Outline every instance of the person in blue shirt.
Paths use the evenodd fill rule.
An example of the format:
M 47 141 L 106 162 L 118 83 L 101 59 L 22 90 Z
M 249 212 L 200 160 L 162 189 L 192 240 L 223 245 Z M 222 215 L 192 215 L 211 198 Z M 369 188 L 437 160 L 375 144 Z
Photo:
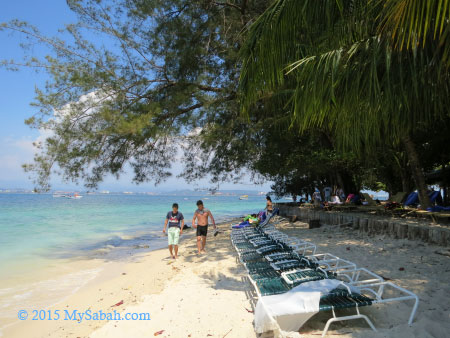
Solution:
M 178 204 L 174 203 L 172 207 L 172 211 L 169 211 L 167 214 L 164 226 L 163 233 L 166 233 L 167 226 L 169 227 L 167 231 L 168 239 L 168 245 L 171 257 L 174 259 L 178 258 L 178 246 L 179 238 L 182 234 L 184 225 L 184 218 L 182 213 L 178 209 Z

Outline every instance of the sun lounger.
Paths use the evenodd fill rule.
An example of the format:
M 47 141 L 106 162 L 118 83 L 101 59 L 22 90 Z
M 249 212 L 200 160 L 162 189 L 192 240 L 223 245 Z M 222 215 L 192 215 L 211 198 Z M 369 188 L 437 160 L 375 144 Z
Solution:
M 307 268 L 308 269 L 304 269 L 284 272 L 281 274 L 286 283 L 290 285 L 296 285 L 307 282 L 325 279 L 329 278 L 328 274 L 324 271 L 320 269 L 319 270 Z
M 279 253 L 275 253 L 264 256 L 265 259 L 269 262 L 273 262 L 286 259 L 292 258 L 295 256 L 293 256 L 294 254 L 290 252 L 277 252 Z
M 322 336 L 325 336 L 332 322 L 364 319 L 375 332 L 375 327 L 368 317 L 360 313 L 360 307 L 382 304 L 400 301 L 415 301 L 408 319 L 408 324 L 412 324 L 418 305 L 418 298 L 415 294 L 392 283 L 384 281 L 383 278 L 364 268 L 357 268 L 355 264 L 328 253 L 322 254 L 311 254 L 306 256 L 299 254 L 299 249 L 314 244 L 284 236 L 280 232 L 272 231 L 265 233 L 264 229 L 242 230 L 238 233 L 232 234 L 232 242 L 235 247 L 241 261 L 247 270 L 249 278 L 259 299 L 258 304 L 266 302 L 267 297 L 280 297 L 284 301 L 290 297 L 304 301 L 303 296 L 311 301 L 310 293 L 295 294 L 298 287 L 305 286 L 302 290 L 315 285 L 327 286 L 317 299 L 317 306 L 310 312 L 302 310 L 300 326 L 317 312 L 332 311 L 332 317 L 327 321 Z M 353 308 L 357 311 L 355 315 L 337 316 L 336 310 Z M 272 305 L 276 306 L 282 312 L 285 307 L 278 306 L 274 298 L 270 298 Z M 251 242 L 258 244 L 265 244 L 255 248 Z M 255 327 L 257 315 L 255 310 Z M 313 293 L 317 295 L 316 288 Z M 330 289 L 330 285 L 335 287 Z
M 328 253 L 322 254 L 317 254 L 305 257 L 312 262 L 316 263 L 318 266 L 327 271 L 332 271 L 347 270 L 345 271 L 354 270 L 357 268 L 355 263 L 345 260 L 333 255 Z
M 306 312 L 299 311 L 299 324 L 291 331 L 298 331 L 302 324 L 317 312 L 332 311 L 332 316 L 327 322 L 322 333 L 322 338 L 326 335 L 331 324 L 340 321 L 346 321 L 358 319 L 364 319 L 373 330 L 377 331 L 371 320 L 365 315 L 360 313 L 360 307 L 403 301 L 415 301 L 408 319 L 408 324 L 412 324 L 418 305 L 418 297 L 413 293 L 389 282 L 380 281 L 372 283 L 366 283 L 362 280 L 359 289 L 357 282 L 352 285 L 335 280 L 335 283 L 339 283 L 338 287 L 330 291 L 321 293 L 317 308 L 311 313 L 306 308 Z M 286 300 L 286 296 L 281 291 L 285 289 L 290 289 L 286 280 L 282 281 L 278 280 L 267 280 L 254 283 L 255 287 L 263 287 L 263 293 L 259 292 L 259 301 L 255 313 L 255 322 L 257 322 L 256 318 L 262 316 L 258 312 L 263 309 L 271 306 L 266 303 L 266 297 L 283 295 L 279 300 L 286 302 L 281 306 L 280 304 L 281 309 L 290 307 Z M 318 275 L 315 271 L 307 270 L 301 275 L 297 273 L 284 274 L 294 279 L 304 282 L 299 285 L 307 287 L 316 283 L 331 280 Z M 338 316 L 335 310 L 354 308 L 357 312 L 353 315 Z M 270 304 L 277 304 L 274 298 L 270 298 Z M 296 289 L 291 289 L 290 293 L 295 297 Z M 269 316 L 273 313 L 272 309 L 264 316 Z M 292 320 L 296 317 L 291 314 L 291 326 Z M 259 306 L 259 302 L 263 302 L 264 306 Z
M 255 261 L 259 261 L 264 260 L 264 257 L 259 254 L 255 251 L 253 252 L 245 252 L 239 255 L 239 258 L 242 263 L 245 263 Z
M 293 269 L 304 268 L 308 266 L 309 266 L 309 262 L 305 261 L 307 262 L 297 259 L 286 259 L 288 260 L 283 260 L 270 263 L 270 266 L 276 271 L 284 271 Z
M 284 280 L 278 277 L 279 278 L 277 278 L 254 280 L 251 282 L 254 284 L 255 290 L 259 290 L 257 292 L 259 297 L 265 296 L 268 295 L 273 295 L 282 294 L 290 290 L 290 288 L 284 281 Z

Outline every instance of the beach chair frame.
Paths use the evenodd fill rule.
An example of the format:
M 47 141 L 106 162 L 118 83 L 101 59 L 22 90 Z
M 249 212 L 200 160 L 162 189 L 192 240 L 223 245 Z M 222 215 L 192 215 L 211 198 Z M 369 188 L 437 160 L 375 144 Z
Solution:
M 413 300 L 414 304 L 408 319 L 408 325 L 411 326 L 418 308 L 419 299 L 417 295 L 412 292 L 390 282 L 384 281 L 371 282 L 366 280 L 352 283 L 352 286 L 360 287 L 361 292 L 367 292 L 375 297 L 372 301 L 371 305 Z M 356 314 L 348 316 L 336 316 L 334 307 L 332 307 L 332 317 L 327 322 L 322 333 L 322 337 L 325 337 L 329 328 L 332 323 L 340 321 L 348 321 L 358 319 L 363 319 L 366 321 L 373 331 L 378 332 L 371 320 L 367 316 L 360 313 L 358 304 L 355 303 Z M 402 295 L 384 298 L 384 291 L 389 288 L 391 288 Z
M 415 316 L 417 311 L 419 300 L 418 296 L 412 292 L 390 282 L 386 281 L 380 276 L 364 268 L 357 268 L 356 264 L 328 253 L 316 254 L 316 246 L 312 243 L 306 242 L 299 239 L 294 239 L 286 235 L 274 228 L 270 229 L 263 229 L 272 218 L 271 216 L 262 228 L 247 230 L 247 228 L 239 229 L 231 234 L 231 241 L 237 252 L 240 261 L 244 266 L 248 273 L 248 278 L 252 285 L 258 298 L 262 297 L 257 281 L 252 276 L 252 272 L 254 276 L 256 271 L 250 271 L 247 266 L 246 262 L 242 260 L 242 256 L 246 253 L 252 252 L 259 254 L 263 258 L 270 262 L 266 256 L 270 256 L 270 253 L 264 254 L 264 251 L 269 248 L 274 248 L 273 252 L 284 249 L 282 243 L 290 248 L 297 254 L 302 251 L 302 257 L 298 257 L 309 264 L 317 264 L 316 271 L 321 271 L 327 278 L 332 276 L 342 281 L 342 284 L 347 289 L 350 296 L 352 295 L 351 287 L 357 288 L 361 295 L 366 294 L 370 295 L 370 303 L 362 305 L 370 305 L 413 300 L 414 304 L 408 319 L 408 325 L 412 325 Z M 332 317 L 326 323 L 321 337 L 325 337 L 332 323 L 360 319 L 365 320 L 371 329 L 376 332 L 376 328 L 367 315 L 361 314 L 359 309 L 360 305 L 352 298 L 347 298 L 346 308 L 354 307 L 356 311 L 355 315 L 339 316 L 336 315 L 335 307 L 331 306 Z M 256 238 L 260 237 L 264 238 L 265 235 L 277 244 L 264 245 L 256 249 L 240 249 L 236 246 L 246 242 L 250 244 L 249 238 Z M 281 279 L 287 286 L 295 283 L 287 278 L 288 275 L 300 271 L 313 271 L 307 268 L 281 272 Z M 385 296 L 385 290 L 390 290 L 394 292 L 394 296 Z M 308 249 L 314 253 L 309 255 L 305 255 Z M 268 264 L 273 268 L 276 262 L 272 262 Z M 348 300 L 353 302 L 349 307 Z M 341 280 L 344 279 L 347 284 Z

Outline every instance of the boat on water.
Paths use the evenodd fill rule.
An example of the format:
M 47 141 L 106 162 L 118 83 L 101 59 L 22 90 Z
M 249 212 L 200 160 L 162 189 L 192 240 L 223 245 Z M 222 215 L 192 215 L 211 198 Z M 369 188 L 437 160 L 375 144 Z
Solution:
M 78 193 L 59 192 L 54 192 L 56 193 L 53 193 L 53 197 L 56 198 L 63 198 L 76 199 L 80 199 L 84 196 L 78 194 Z
M 67 193 L 63 192 L 54 192 L 53 195 L 54 198 L 62 198 L 67 196 Z
M 239 200 L 248 200 L 248 195 L 243 195 L 239 197 Z

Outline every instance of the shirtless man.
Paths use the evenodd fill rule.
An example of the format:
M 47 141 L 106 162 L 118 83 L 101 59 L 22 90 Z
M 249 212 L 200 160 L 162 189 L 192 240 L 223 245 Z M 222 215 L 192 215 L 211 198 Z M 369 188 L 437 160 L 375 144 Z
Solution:
M 212 214 L 208 209 L 204 208 L 203 202 L 200 200 L 196 202 L 198 208 L 195 212 L 192 222 L 193 227 L 197 229 L 197 246 L 199 254 L 207 252 L 205 250 L 206 240 L 208 225 L 208 218 L 210 217 L 215 230 L 216 228 L 215 221 Z M 195 222 L 197 218 L 197 226 Z

